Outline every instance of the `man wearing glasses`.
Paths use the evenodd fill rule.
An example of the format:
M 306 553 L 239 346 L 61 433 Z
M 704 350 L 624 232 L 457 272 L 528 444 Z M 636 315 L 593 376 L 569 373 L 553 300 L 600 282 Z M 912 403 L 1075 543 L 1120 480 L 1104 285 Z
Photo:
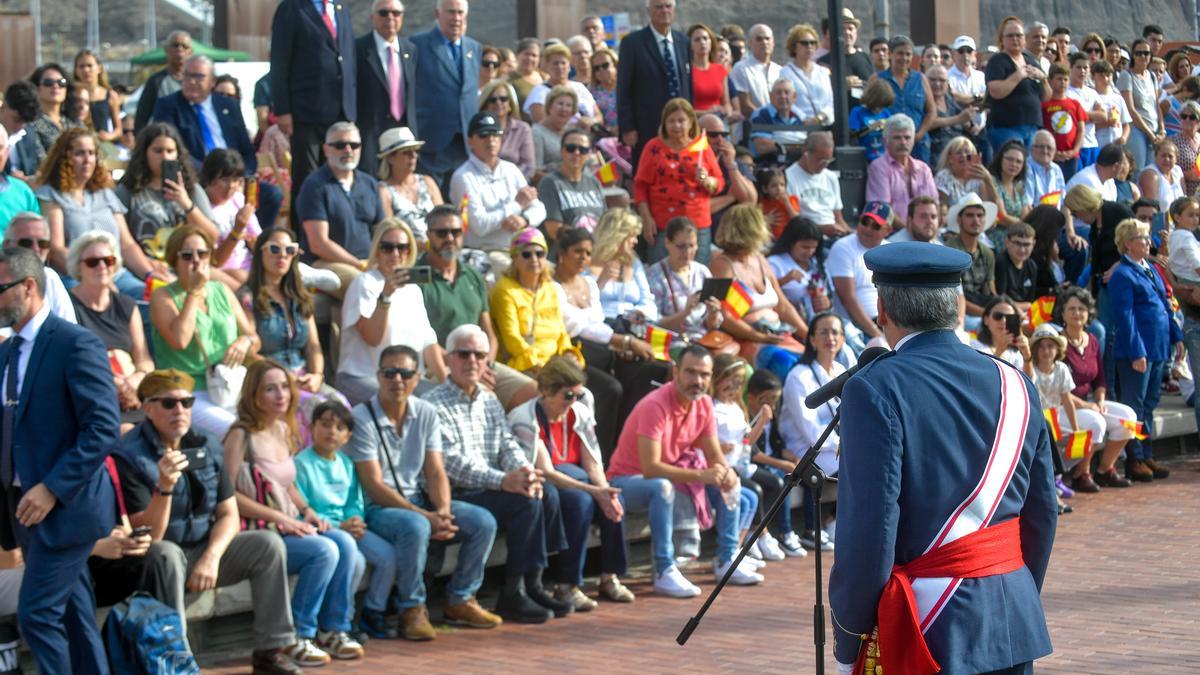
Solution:
M 13 216 L 5 232 L 3 242 L 3 250 L 7 252 L 19 248 L 31 250 L 42 262 L 46 280 L 44 299 L 52 314 L 72 323 L 78 323 L 70 296 L 59 274 L 52 267 L 45 265 L 50 251 L 50 241 L 48 225 L 40 214 L 30 211 L 22 211 Z M 7 331 L 0 328 L 0 335 L 5 335 Z M 12 181 L 17 184 L 22 181 Z
M 701 116 L 698 121 L 721 168 L 723 177 L 723 189 L 709 199 L 713 227 L 718 224 L 721 216 L 727 209 L 738 204 L 757 203 L 758 196 L 751 169 L 736 160 L 736 148 L 730 141 L 730 133 L 726 124 L 720 116 L 710 113 Z
M 843 205 L 838 177 L 827 167 L 834 157 L 834 141 L 831 132 L 821 131 L 809 133 L 803 145 L 801 157 L 784 171 L 788 192 L 799 199 L 801 206 L 801 215 L 816 223 L 826 237 L 838 238 L 850 232 L 842 213 Z
M 359 79 L 357 89 L 357 122 L 363 137 L 361 169 L 374 176 L 378 164 L 379 136 L 388 129 L 407 126 L 416 137 L 421 137 L 415 114 L 408 114 L 416 97 L 415 87 L 416 49 L 407 38 L 398 37 L 403 25 L 405 6 L 398 0 L 375 0 L 371 15 L 373 31 L 355 40 L 356 71 Z
M 151 122 L 155 108 L 158 99 L 180 91 L 182 86 L 185 63 L 192 55 L 192 38 L 186 31 L 173 31 L 168 35 L 164 48 L 167 60 L 166 67 L 150 76 L 143 86 L 135 116 L 135 130 L 139 131 Z

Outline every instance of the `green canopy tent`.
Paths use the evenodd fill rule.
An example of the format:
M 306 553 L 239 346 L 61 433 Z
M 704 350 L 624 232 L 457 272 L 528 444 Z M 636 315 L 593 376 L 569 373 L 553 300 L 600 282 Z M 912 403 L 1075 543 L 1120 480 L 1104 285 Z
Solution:
M 251 56 L 245 52 L 218 48 L 193 40 L 193 54 L 207 56 L 215 62 L 230 61 L 248 62 L 253 60 Z M 164 65 L 167 59 L 164 49 L 160 47 L 141 54 L 129 60 L 132 66 L 143 66 Z

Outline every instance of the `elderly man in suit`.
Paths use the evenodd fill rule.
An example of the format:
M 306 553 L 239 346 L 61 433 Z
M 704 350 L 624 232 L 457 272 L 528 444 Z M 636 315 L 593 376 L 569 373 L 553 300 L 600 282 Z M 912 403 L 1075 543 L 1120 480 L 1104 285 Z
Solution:
M 344 0 L 283 0 L 274 13 L 270 45 L 270 86 L 278 127 L 291 138 L 292 162 L 292 201 L 293 205 L 306 177 L 317 169 L 323 161 L 322 147 L 327 129 L 336 121 L 354 121 L 357 115 L 356 76 L 353 29 L 349 3 Z
M 621 41 L 619 59 L 617 84 L 618 124 L 623 143 L 634 149 L 633 159 L 635 167 L 645 143 L 657 135 L 662 109 L 668 100 L 679 97 L 692 101 L 690 42 L 684 34 L 672 29 L 675 13 L 675 0 L 647 0 L 647 9 L 650 16 L 650 24 L 641 30 L 632 33 Z
M 401 0 L 375 0 L 371 16 L 373 30 L 355 41 L 356 72 L 360 75 L 357 90 L 358 125 L 362 135 L 362 157 L 359 169 L 375 176 L 378 163 L 379 136 L 388 129 L 407 126 L 415 135 L 419 134 L 415 114 L 409 114 L 417 98 L 415 89 L 416 49 L 410 41 L 398 36 L 402 27 L 405 8 Z
M 9 551 L 20 544 L 26 565 L 19 601 L 18 624 L 41 673 L 108 673 L 107 661 L 95 619 L 95 602 L 87 570 L 87 559 L 96 541 L 109 534 L 116 519 L 115 493 L 103 467 L 105 457 L 118 441 L 119 417 L 116 394 L 104 346 L 93 333 L 54 316 L 44 300 L 45 276 L 41 260 L 30 250 L 19 248 L 0 252 L 0 327 L 11 327 L 15 334 L 0 346 L 4 388 L 2 421 L 0 425 L 0 481 L 5 499 L 0 500 L 0 545 Z
M 443 194 L 448 194 L 450 178 L 454 171 L 467 160 L 466 126 L 477 109 L 481 43 L 465 35 L 469 8 L 467 0 L 438 0 L 435 11 L 437 25 L 430 31 L 413 36 L 412 41 L 419 53 L 416 68 L 416 78 L 422 94 L 414 103 L 416 110 L 416 128 L 425 142 L 420 155 L 418 171 L 434 178 Z

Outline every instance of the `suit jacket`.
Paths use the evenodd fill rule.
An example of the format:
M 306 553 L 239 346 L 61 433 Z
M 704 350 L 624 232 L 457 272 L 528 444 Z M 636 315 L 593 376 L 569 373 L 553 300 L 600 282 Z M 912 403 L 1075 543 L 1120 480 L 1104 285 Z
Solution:
M 374 30 L 355 40 L 356 73 L 359 79 L 357 86 L 357 123 L 362 135 L 362 148 L 360 168 L 373 176 L 378 163 L 379 135 L 388 129 L 401 126 L 401 121 L 391 117 L 387 74 L 376 50 Z M 417 101 L 416 85 L 417 51 L 412 42 L 399 36 L 397 42 L 404 89 L 405 117 L 404 123 L 417 138 L 421 138 L 416 116 L 413 112 Z
M 107 535 L 116 521 L 115 494 L 103 464 L 105 458 L 119 442 L 119 414 L 117 398 L 105 347 L 92 332 L 50 314 L 36 336 L 22 383 L 15 419 L 13 454 L 15 467 L 24 491 L 42 482 L 56 497 L 58 502 L 41 523 L 28 530 L 27 535 L 50 549 L 65 548 L 93 542 Z M 12 346 L 12 339 L 0 344 L 0 364 L 6 363 Z
M 158 99 L 154 109 L 154 121 L 171 123 L 179 131 L 188 151 L 197 163 L 202 163 L 206 155 L 203 137 L 199 124 L 198 114 L 189 101 L 183 97 L 182 92 L 178 92 L 169 96 Z M 237 101 L 224 95 L 213 93 L 211 99 L 223 135 L 228 149 L 236 151 L 241 155 L 246 165 L 247 175 L 253 175 L 257 167 L 256 155 Z
M 356 117 L 356 76 L 352 19 L 347 0 L 336 0 L 337 41 L 333 39 L 311 0 L 282 0 L 273 17 L 270 47 L 270 80 L 274 113 L 278 115 L 291 114 L 296 123 L 326 126 L 342 119 L 354 121 Z
M 1116 359 L 1131 361 L 1144 357 L 1149 361 L 1165 361 L 1171 358 L 1171 346 L 1183 339 L 1179 325 L 1174 319 L 1162 280 L 1153 268 L 1146 269 L 1122 256 L 1107 285 L 1107 292 L 1111 305 L 1111 315 L 1115 324 L 1113 353 Z
M 639 137 L 635 158 L 640 154 L 641 147 L 658 133 L 662 109 L 669 99 L 666 67 L 656 35 L 650 25 L 623 38 L 620 45 L 617 86 L 618 125 L 621 133 L 636 129 Z M 679 73 L 680 96 L 690 101 L 693 97 L 692 86 L 690 41 L 682 32 L 672 30 L 673 53 Z
M 924 630 L 929 651 L 947 675 L 996 671 L 1049 654 L 1051 647 L 1039 594 L 1048 563 L 1057 520 L 1050 438 L 1041 417 L 1038 393 L 1031 382 L 1010 365 L 962 345 L 952 331 L 918 333 L 895 352 L 874 361 L 847 382 L 843 391 L 836 542 L 837 558 L 830 575 L 829 594 L 834 617 L 837 661 L 854 663 L 862 643 L 857 635 L 842 630 L 870 632 L 877 622 L 877 603 L 894 564 L 907 564 L 934 544 L 948 519 L 977 517 L 985 525 L 1002 523 L 1019 516 L 1023 567 L 1006 574 L 961 580 Z M 983 499 L 983 510 L 959 508 L 977 495 L 976 488 L 988 467 L 997 468 L 987 475 L 1004 477 L 1011 467 L 1011 479 L 996 499 Z M 1024 397 L 1001 401 L 1001 376 L 1026 390 Z M 1001 425 L 1008 429 L 1002 449 L 991 451 Z M 1024 436 L 1014 421 L 1024 417 Z
M 461 40 L 463 68 L 460 74 L 451 57 L 444 38 L 436 26 L 429 31 L 415 35 L 410 39 L 418 54 L 415 66 L 415 77 L 421 92 L 420 97 L 408 103 L 415 108 L 417 126 L 426 145 L 422 149 L 422 156 L 434 157 L 448 146 L 456 134 L 461 133 L 465 143 L 467 126 L 471 118 L 478 110 L 478 80 L 480 68 L 481 45 L 475 39 L 465 36 Z

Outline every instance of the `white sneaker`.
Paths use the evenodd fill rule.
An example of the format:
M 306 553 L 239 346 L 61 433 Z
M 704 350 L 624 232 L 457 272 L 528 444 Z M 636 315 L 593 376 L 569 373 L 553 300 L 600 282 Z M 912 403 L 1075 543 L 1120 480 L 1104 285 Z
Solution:
M 315 288 L 322 291 L 331 292 L 338 290 L 341 285 L 339 277 L 332 271 L 315 268 L 301 262 L 298 266 L 302 284 L 309 288 Z
M 653 589 L 656 594 L 677 598 L 689 598 L 697 596 L 701 593 L 700 588 L 689 582 L 675 566 L 671 566 L 662 573 L 655 576 L 653 585 Z
M 780 561 L 785 559 L 786 555 L 779 543 L 769 532 L 764 531 L 758 540 L 756 546 L 762 558 L 769 561 Z
M 800 539 L 795 532 L 788 532 L 779 542 L 786 556 L 802 558 L 807 556 L 808 554 L 801 544 Z
M 752 585 L 763 582 L 764 576 L 746 566 L 743 561 L 742 565 L 734 569 L 729 579 L 729 583 L 735 585 Z M 732 564 L 732 560 L 720 565 L 714 559 L 714 574 L 718 579 L 723 577 Z
M 834 550 L 834 545 L 832 540 L 825 531 L 822 530 L 820 538 L 821 546 L 821 550 L 826 552 Z M 806 533 L 805 536 L 800 538 L 801 545 L 806 549 L 813 550 L 815 546 L 811 533 Z
M 756 571 L 765 567 L 766 563 L 765 561 L 747 556 L 742 559 L 741 565 L 749 569 Z
M 759 543 L 761 543 L 761 539 L 759 539 L 758 542 L 747 551 L 747 559 L 752 559 L 762 561 L 764 558 L 758 546 Z

